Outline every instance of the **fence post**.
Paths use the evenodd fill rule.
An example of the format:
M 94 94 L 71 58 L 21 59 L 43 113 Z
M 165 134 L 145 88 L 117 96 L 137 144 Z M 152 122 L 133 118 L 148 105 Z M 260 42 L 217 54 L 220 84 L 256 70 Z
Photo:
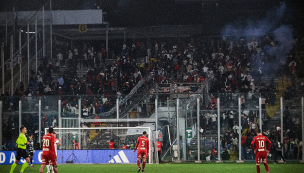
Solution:
M 179 98 L 177 98 L 177 121 L 176 119 L 177 123 L 177 155 L 178 153 L 177 161 L 180 161 L 180 132 L 179 127 L 180 129 L 179 124 Z
M 198 150 L 197 154 L 198 152 L 198 157 L 197 161 L 194 162 L 197 163 L 201 163 L 200 152 L 200 99 L 198 96 L 197 101 L 197 129 L 196 127 L 197 131 L 197 142 L 198 140 L 197 144 Z
M 81 127 L 81 109 L 82 111 L 81 106 L 81 98 L 79 98 L 78 101 L 78 108 L 79 114 L 78 112 L 79 116 L 78 118 L 80 119 L 78 119 L 79 123 L 78 121 L 79 125 L 79 128 Z M 79 129 L 78 143 L 79 143 L 79 149 L 81 149 L 81 130 Z
M 40 145 L 40 149 L 41 147 L 41 97 L 39 97 L 39 102 L 38 106 L 39 104 L 38 110 L 39 108 L 39 114 L 38 112 L 39 116 L 39 124 L 38 122 L 39 126 L 39 134 L 38 141 Z
M 260 94 L 259 99 L 259 128 L 262 132 L 262 99 Z
M 216 162 L 222 162 L 221 155 L 220 156 L 221 152 L 221 148 L 220 143 L 221 145 L 220 136 L 220 97 L 218 97 L 217 100 L 217 114 L 218 114 L 217 116 L 218 120 L 217 118 L 218 122 L 218 130 L 217 128 L 218 132 L 218 137 L 217 141 L 218 151 L 218 161 Z
M 158 102 L 158 95 L 156 95 L 155 100 L 155 129 L 157 132 L 158 126 L 158 113 L 157 108 L 158 110 L 158 104 L 157 106 Z M 168 111 L 169 113 L 169 108 Z
M 19 101 L 19 130 L 21 128 L 22 122 L 22 107 L 21 109 L 22 103 L 20 99 Z
M 281 139 L 280 142 L 284 143 L 283 142 L 283 135 L 284 131 L 283 124 L 283 98 L 281 95 L 280 100 L 280 119 L 281 133 L 281 137 L 280 135 Z M 284 152 L 282 152 L 283 157 L 284 156 Z
M 240 162 L 238 163 L 243 162 L 241 157 L 242 155 L 241 150 L 242 152 L 241 148 L 242 150 L 241 139 L 241 131 L 242 127 L 241 124 L 242 126 L 241 121 L 241 115 L 242 117 L 241 112 L 241 97 L 239 94 L 238 101 L 238 110 L 239 118 L 238 116 L 239 126 L 239 132 L 238 130 L 239 135 L 239 139 L 238 143 L 239 147 L 239 161 L 236 162 Z
M 302 109 L 302 161 L 300 162 L 304 163 L 304 147 L 303 143 L 304 139 L 303 141 L 304 137 L 304 98 L 303 96 L 301 100 L 303 101 L 301 101 L 302 105 L 301 103 L 302 107 L 301 105 Z

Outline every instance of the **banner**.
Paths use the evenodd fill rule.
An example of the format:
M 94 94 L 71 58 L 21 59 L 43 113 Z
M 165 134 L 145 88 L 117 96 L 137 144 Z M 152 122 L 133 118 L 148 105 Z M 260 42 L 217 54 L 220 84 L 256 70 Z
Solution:
M 61 164 L 64 163 L 92 163 L 96 164 L 101 163 L 136 163 L 136 160 L 137 152 L 133 153 L 133 150 L 58 150 L 57 153 L 57 163 Z M 0 151 L 0 165 L 7 164 L 13 164 L 15 160 L 16 156 L 16 151 Z M 33 164 L 41 164 L 42 160 L 42 150 L 36 150 L 33 157 Z M 25 163 L 25 159 L 22 158 L 19 163 L 20 164 L 21 164 Z

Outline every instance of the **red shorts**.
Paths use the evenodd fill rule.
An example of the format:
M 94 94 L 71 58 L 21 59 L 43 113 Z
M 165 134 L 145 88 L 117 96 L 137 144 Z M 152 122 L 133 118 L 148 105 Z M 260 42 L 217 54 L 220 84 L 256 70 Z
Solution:
M 147 158 L 147 150 L 138 150 L 137 157 L 138 158 Z
M 263 163 L 268 163 L 267 160 L 267 152 L 265 151 L 259 151 L 261 152 L 256 152 L 256 163 L 259 164 L 260 164 L 261 160 L 261 159 L 265 162 Z
M 56 161 L 56 157 L 57 156 L 48 154 L 46 155 L 42 154 L 42 164 L 44 165 L 48 165 L 48 164 L 52 165 L 56 165 L 57 164 Z

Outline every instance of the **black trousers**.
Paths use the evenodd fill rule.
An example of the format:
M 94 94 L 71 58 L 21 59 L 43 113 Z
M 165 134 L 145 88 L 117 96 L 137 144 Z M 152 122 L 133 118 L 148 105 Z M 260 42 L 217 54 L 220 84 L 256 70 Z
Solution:
M 158 151 L 158 155 L 159 163 L 161 163 L 161 153 L 162 152 Z
M 274 154 L 274 162 L 276 162 L 277 156 L 281 157 L 278 159 L 282 158 L 284 161 L 285 163 L 286 159 L 283 157 L 282 152 L 283 151 L 275 151 Z

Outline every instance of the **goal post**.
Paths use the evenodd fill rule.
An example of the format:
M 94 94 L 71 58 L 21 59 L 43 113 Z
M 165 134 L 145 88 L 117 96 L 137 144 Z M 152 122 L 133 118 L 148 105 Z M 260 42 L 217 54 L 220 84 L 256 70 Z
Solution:
M 102 127 L 60 128 L 53 128 L 56 134 L 56 138 L 61 138 L 61 147 L 58 148 L 58 163 L 69 163 L 65 155 L 66 151 L 72 151 L 73 153 L 77 153 L 82 151 L 82 155 L 86 155 L 85 161 L 83 158 L 75 160 L 73 163 L 136 163 L 133 158 L 137 156 L 137 151 L 134 153 L 132 153 L 136 144 L 136 139 L 144 133 L 142 132 L 146 130 L 149 141 L 148 162 L 153 164 L 153 144 L 155 141 L 153 133 L 151 130 L 151 127 L 145 127 L 140 126 L 136 127 Z M 109 149 L 108 143 L 113 140 L 116 145 L 116 149 Z M 48 128 L 44 128 L 44 134 L 48 134 Z M 128 149 L 123 149 L 122 145 L 123 146 Z M 99 155 L 95 154 L 99 151 Z M 101 160 L 98 156 L 102 157 Z

